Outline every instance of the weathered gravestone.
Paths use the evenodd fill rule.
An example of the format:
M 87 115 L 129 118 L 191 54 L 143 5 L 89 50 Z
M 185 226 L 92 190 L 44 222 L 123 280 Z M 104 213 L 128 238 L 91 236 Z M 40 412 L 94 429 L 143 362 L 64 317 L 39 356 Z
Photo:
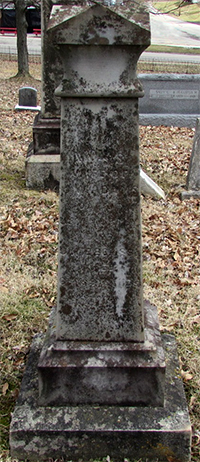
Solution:
M 181 195 L 182 199 L 188 199 L 193 197 L 195 198 L 199 198 L 200 196 L 200 120 L 199 117 L 196 121 L 196 126 L 194 139 L 193 144 L 192 152 L 190 160 L 188 173 L 186 186 L 187 190 L 183 191 Z
M 37 91 L 35 88 L 29 87 L 24 87 L 19 89 L 19 104 L 15 106 L 15 109 L 18 110 L 25 110 L 40 111 L 40 106 L 37 106 Z
M 175 349 L 175 342 L 172 336 L 160 336 L 156 307 L 143 303 L 142 288 L 140 186 L 138 118 L 138 98 L 144 94 L 136 75 L 137 58 L 150 43 L 149 18 L 143 5 L 136 7 L 130 2 L 109 6 L 102 3 L 84 2 L 53 7 L 48 30 L 59 49 L 64 69 L 63 81 L 55 92 L 61 99 L 61 165 L 58 294 L 57 308 L 52 312 L 48 332 L 44 342 L 39 336 L 33 344 L 17 405 L 13 414 L 10 433 L 11 455 L 20 459 L 64 458 L 70 460 L 101 458 L 109 454 L 113 460 L 147 458 L 160 461 L 179 460 L 183 462 L 189 461 L 191 430 Z
M 140 123 L 143 125 L 160 125 L 180 127 L 195 127 L 196 118 L 200 116 L 200 75 L 174 74 L 140 74 L 140 80 L 144 88 L 145 94 L 139 105 Z

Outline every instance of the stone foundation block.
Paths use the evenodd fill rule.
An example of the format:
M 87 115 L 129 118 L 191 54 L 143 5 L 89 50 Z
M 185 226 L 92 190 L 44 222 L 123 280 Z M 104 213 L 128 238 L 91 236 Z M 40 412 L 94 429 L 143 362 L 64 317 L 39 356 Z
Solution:
M 91 405 L 73 406 L 38 406 L 38 374 L 37 365 L 43 343 L 43 337 L 37 336 L 32 346 L 18 401 L 13 414 L 10 432 L 10 438 L 11 456 L 18 459 L 41 460 L 50 458 L 76 461 L 80 460 L 87 461 L 92 458 L 100 459 L 109 455 L 113 461 L 119 462 L 127 458 L 131 460 L 147 460 L 165 462 L 173 461 L 180 462 L 189 462 L 190 458 L 191 428 L 179 367 L 176 351 L 176 344 L 173 336 L 164 334 L 162 338 L 166 357 L 166 377 L 165 398 L 164 407 L 148 407 Z

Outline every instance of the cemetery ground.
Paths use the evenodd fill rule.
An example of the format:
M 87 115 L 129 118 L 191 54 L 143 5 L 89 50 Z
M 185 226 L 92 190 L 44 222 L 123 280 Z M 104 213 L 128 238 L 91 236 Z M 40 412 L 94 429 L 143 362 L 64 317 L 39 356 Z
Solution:
M 16 63 L 4 62 L 0 63 L 0 135 L 1 139 L 0 156 L 1 201 L 0 206 L 0 245 L 2 253 L 0 267 L 0 357 L 1 376 L 0 391 L 0 462 L 10 462 L 8 444 L 10 415 L 16 401 L 31 341 L 35 334 L 46 329 L 50 309 L 56 302 L 58 215 L 58 193 L 50 191 L 40 192 L 26 189 L 24 168 L 26 152 L 32 137 L 32 125 L 35 114 L 30 112 L 15 112 L 14 108 L 18 101 L 18 89 L 27 84 L 38 89 L 38 105 L 40 102 L 40 64 L 33 64 L 30 70 L 34 77 L 25 81 L 8 78 L 16 73 Z M 142 197 L 143 272 L 144 286 L 144 297 L 158 307 L 161 329 L 176 335 L 181 373 L 184 385 L 193 428 L 192 461 L 200 462 L 200 263 L 200 201 L 194 198 L 181 203 L 180 194 L 185 186 L 194 133 L 194 129 L 146 126 L 140 128 L 141 152 L 141 165 L 145 172 L 165 190 L 166 200 L 156 200 L 150 197 Z

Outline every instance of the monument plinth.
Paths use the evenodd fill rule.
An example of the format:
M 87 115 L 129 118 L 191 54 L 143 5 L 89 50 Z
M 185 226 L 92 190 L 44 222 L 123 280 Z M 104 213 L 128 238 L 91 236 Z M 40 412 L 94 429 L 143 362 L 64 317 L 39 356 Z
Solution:
M 180 380 L 176 384 L 176 401 L 173 408 L 171 397 L 170 411 L 165 406 L 169 398 L 170 384 L 166 381 L 175 365 L 160 336 L 156 307 L 143 302 L 142 283 L 140 185 L 138 117 L 138 98 L 144 94 L 136 73 L 137 59 L 150 42 L 149 17 L 143 6 L 136 6 L 129 2 L 109 6 L 103 3 L 86 1 L 74 4 L 53 6 L 48 31 L 59 51 L 63 64 L 63 79 L 56 91 L 57 97 L 61 98 L 61 149 L 59 259 L 57 307 L 51 314 L 48 332 L 42 346 L 40 340 L 35 349 L 33 364 L 37 364 L 37 373 L 34 365 L 27 367 L 27 375 L 40 378 L 37 387 L 32 383 L 38 398 L 30 406 L 31 421 L 29 431 L 22 429 L 16 410 L 11 427 L 11 439 L 12 455 L 26 454 L 26 458 L 45 457 L 64 457 L 68 460 L 100 458 L 109 454 L 112 459 L 156 457 L 160 460 L 169 460 L 169 456 L 187 462 L 189 458 L 191 431 Z M 26 391 L 22 390 L 20 405 L 23 414 Z M 175 348 L 173 341 L 168 339 L 168 350 Z M 42 432 L 41 423 L 46 419 Z

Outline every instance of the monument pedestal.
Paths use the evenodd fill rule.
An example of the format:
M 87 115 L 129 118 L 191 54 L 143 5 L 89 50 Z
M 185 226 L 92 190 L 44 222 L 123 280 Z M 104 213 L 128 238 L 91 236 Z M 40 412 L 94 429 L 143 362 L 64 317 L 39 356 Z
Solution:
M 165 358 L 160 334 L 156 308 L 145 302 L 145 341 L 141 343 L 131 342 L 77 342 L 57 341 L 53 327 L 55 314 L 53 314 L 50 324 L 50 329 L 43 346 L 38 365 L 39 375 L 39 404 L 45 406 L 56 406 L 84 404 L 139 406 L 163 406 L 164 402 L 165 380 Z
M 100 459 L 108 455 L 115 462 L 123 461 L 125 457 L 132 460 L 149 460 L 163 462 L 175 461 L 180 462 L 186 462 L 190 461 L 191 427 L 179 367 L 176 349 L 176 343 L 173 336 L 164 334 L 162 339 L 166 360 L 165 393 L 164 406 L 150 407 L 152 406 L 92 405 L 38 406 L 38 363 L 44 340 L 41 336 L 36 337 L 32 346 L 19 397 L 12 418 L 10 433 L 11 456 L 23 460 L 31 460 L 60 459 L 77 461 L 82 460 L 86 462 L 91 459 Z
M 30 189 L 50 189 L 57 190 L 59 189 L 60 173 L 60 117 L 43 117 L 39 113 L 35 118 L 33 126 L 33 141 L 30 145 L 25 164 L 26 186 Z

